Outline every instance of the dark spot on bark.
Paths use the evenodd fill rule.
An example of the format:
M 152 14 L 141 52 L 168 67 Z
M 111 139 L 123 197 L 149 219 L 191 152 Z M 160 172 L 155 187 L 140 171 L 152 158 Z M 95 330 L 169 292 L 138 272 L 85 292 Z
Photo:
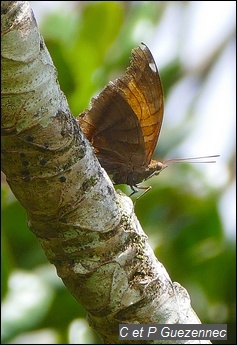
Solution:
M 108 194 L 111 195 L 112 195 L 113 191 L 113 189 L 109 186 L 107 186 Z
M 103 176 L 102 170 L 100 168 L 98 171 L 98 176 L 101 177 Z
M 34 114 L 34 117 L 39 117 L 40 116 L 40 112 L 39 111 L 35 111 L 37 112 Z
M 66 135 L 66 131 L 64 130 L 63 131 L 62 129 L 61 134 L 63 137 Z
M 47 160 L 45 159 L 41 159 L 40 162 L 40 164 L 44 166 L 45 164 L 46 166 Z
M 79 158 L 83 158 L 84 157 L 86 152 L 85 147 L 81 147 L 78 149 L 79 155 L 78 154 Z
M 22 161 L 22 165 L 24 166 L 28 166 L 29 164 L 29 162 L 27 161 Z
M 49 147 L 49 144 L 48 143 L 44 143 L 44 147 L 47 148 Z
M 26 137 L 26 140 L 30 142 L 33 142 L 35 138 L 32 136 L 30 135 Z
M 88 191 L 86 190 L 90 189 L 90 187 L 94 186 L 96 181 L 95 178 L 91 177 L 91 178 L 83 182 L 82 186 L 82 190 L 84 191 Z
M 27 170 L 23 170 L 21 173 L 23 174 L 21 175 L 29 176 L 30 174 L 31 173 Z
M 65 176 L 61 176 L 59 180 L 61 181 L 59 182 L 65 182 L 66 181 L 66 177 Z

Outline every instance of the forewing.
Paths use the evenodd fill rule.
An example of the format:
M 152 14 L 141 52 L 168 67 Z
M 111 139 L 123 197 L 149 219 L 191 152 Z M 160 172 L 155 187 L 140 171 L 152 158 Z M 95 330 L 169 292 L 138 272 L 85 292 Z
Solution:
M 157 67 L 151 52 L 145 44 L 141 44 L 141 46 L 133 49 L 132 54 L 131 64 L 122 78 L 118 80 L 118 86 L 121 92 L 124 96 L 138 118 L 141 127 L 145 148 L 145 165 L 149 164 L 156 146 L 162 124 L 164 108 L 163 95 L 163 91 Z

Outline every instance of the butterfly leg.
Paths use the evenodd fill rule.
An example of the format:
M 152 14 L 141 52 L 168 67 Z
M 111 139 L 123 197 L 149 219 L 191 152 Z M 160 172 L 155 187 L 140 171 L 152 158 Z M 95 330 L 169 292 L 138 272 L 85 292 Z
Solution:
M 130 185 L 130 187 L 132 191 L 132 193 L 128 196 L 130 197 L 136 193 L 138 192 L 138 188 L 135 184 L 135 186 Z
M 138 200 L 148 192 L 152 187 L 150 186 L 141 186 L 137 187 L 137 188 L 145 190 L 143 191 L 144 192 L 140 194 L 136 199 L 136 202 Z
M 136 186 L 130 186 L 131 190 L 132 188 L 132 193 L 129 195 L 130 197 L 134 194 L 138 192 L 138 189 L 142 189 L 145 191 L 139 195 L 136 199 L 136 201 L 146 194 L 152 187 L 150 186 L 140 186 L 134 185 Z

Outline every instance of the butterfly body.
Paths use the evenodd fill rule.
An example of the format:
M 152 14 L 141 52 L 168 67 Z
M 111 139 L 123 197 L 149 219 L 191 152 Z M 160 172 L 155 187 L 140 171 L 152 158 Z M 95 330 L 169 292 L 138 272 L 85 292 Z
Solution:
M 163 92 L 157 68 L 152 55 L 146 45 L 142 45 L 132 50 L 131 64 L 126 70 L 125 75 L 108 84 L 97 97 L 93 99 L 89 110 L 85 110 L 77 119 L 84 133 L 94 148 L 94 150 L 102 166 L 112 177 L 114 184 L 127 184 L 132 187 L 153 175 L 157 174 L 167 166 L 159 161 L 152 160 L 152 156 L 155 149 L 160 131 L 163 118 Z
M 166 166 L 166 165 L 158 161 L 154 160 L 152 160 L 150 164 L 147 166 L 142 166 L 139 168 L 129 165 L 119 165 L 117 169 L 115 165 L 112 170 L 108 164 L 108 166 L 103 161 L 103 166 L 106 171 L 110 174 L 111 174 L 113 178 L 114 184 L 126 184 L 132 187 L 134 186 L 137 187 L 137 183 L 138 184 L 154 175 L 158 175 Z M 97 156 L 100 161 L 100 158 L 99 153 Z

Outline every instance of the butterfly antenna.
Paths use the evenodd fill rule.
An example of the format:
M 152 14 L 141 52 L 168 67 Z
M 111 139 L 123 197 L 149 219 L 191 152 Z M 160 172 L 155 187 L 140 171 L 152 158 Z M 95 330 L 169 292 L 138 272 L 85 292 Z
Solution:
M 169 159 L 165 161 L 164 160 L 164 164 L 169 163 L 177 163 L 181 162 L 196 163 L 216 163 L 216 160 L 205 160 L 207 159 L 220 157 L 220 155 L 212 155 L 208 156 L 193 157 L 185 158 L 175 158 Z M 200 159 L 204 159 L 202 160 L 200 162 Z

